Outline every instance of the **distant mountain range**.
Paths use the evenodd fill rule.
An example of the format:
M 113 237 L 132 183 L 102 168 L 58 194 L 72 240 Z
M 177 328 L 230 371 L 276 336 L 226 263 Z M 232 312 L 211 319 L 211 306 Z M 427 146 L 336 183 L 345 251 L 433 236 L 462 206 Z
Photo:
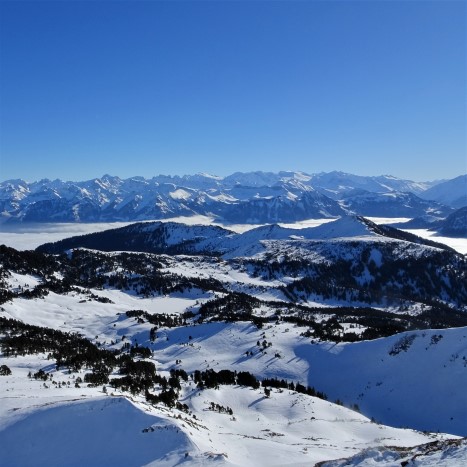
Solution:
M 420 183 L 389 176 L 366 177 L 337 172 L 310 175 L 300 172 L 252 172 L 248 173 L 235 173 L 226 177 L 220 177 L 204 174 L 181 176 L 159 176 L 149 179 L 138 177 L 124 179 L 108 175 L 88 181 L 76 182 L 46 179 L 31 183 L 21 180 L 10 180 L 0 183 L 0 220 L 10 222 L 72 222 L 135 221 L 197 215 L 208 215 L 227 222 L 240 223 L 259 223 L 292 222 L 313 218 L 333 218 L 348 214 L 385 217 L 411 217 L 430 216 L 440 219 L 445 218 L 457 208 L 467 205 L 467 174 L 449 181 Z

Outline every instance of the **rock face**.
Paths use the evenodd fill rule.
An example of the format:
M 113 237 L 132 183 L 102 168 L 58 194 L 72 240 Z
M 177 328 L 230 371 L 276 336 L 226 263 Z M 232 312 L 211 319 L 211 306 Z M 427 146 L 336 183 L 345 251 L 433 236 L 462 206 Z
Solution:
M 0 220 L 24 222 L 72 222 L 135 221 L 197 215 L 213 216 L 229 222 L 256 223 L 293 222 L 313 218 L 331 218 L 350 213 L 354 214 L 387 217 L 393 216 L 416 217 L 427 215 L 447 216 L 453 209 L 429 198 L 429 184 L 416 183 L 387 176 L 377 177 L 362 177 L 336 172 L 328 174 L 309 175 L 299 172 L 285 172 L 273 173 L 255 172 L 251 173 L 237 173 L 224 178 L 201 174 L 181 177 L 159 176 L 148 179 L 137 177 L 126 179 L 105 175 L 101 178 L 80 182 L 73 182 L 47 179 L 31 183 L 20 180 L 11 180 L 0 183 Z M 454 178 L 455 186 L 462 186 Z

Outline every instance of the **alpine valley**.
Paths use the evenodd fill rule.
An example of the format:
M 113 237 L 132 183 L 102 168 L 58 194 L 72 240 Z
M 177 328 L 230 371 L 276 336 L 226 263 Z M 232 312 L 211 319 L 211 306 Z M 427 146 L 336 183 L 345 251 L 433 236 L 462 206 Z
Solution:
M 54 238 L 32 250 L 0 245 L 0 465 L 5 466 L 344 466 L 467 465 L 467 256 L 447 245 L 443 238 L 463 240 L 467 235 L 467 175 L 448 181 L 418 183 L 389 176 L 365 177 L 336 172 L 310 175 L 299 172 L 237 173 L 224 178 L 207 175 L 123 179 L 109 176 L 84 182 L 10 180 L 0 184 L 1 227 L 15 230 L 33 223 L 72 223 L 123 222 L 127 225 L 60 239 Z M 169 220 L 181 216 L 205 216 L 205 225 Z M 416 228 L 430 231 L 429 239 L 414 234 Z

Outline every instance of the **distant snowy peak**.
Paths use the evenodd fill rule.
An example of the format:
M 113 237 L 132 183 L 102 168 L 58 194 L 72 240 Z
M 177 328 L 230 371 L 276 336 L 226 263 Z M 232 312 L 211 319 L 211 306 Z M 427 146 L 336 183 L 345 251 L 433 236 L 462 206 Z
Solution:
M 223 179 L 223 184 L 226 186 L 233 186 L 237 185 L 253 187 L 258 187 L 271 186 L 275 184 L 280 181 L 280 177 L 277 173 L 265 172 L 258 171 L 256 172 L 245 173 L 241 172 L 236 172 L 228 176 Z
M 338 238 L 349 238 L 367 236 L 375 237 L 379 235 L 372 227 L 374 224 L 369 221 L 364 222 L 362 218 L 355 216 L 345 216 L 335 221 L 323 224 L 317 227 L 310 229 L 306 229 L 305 238 L 323 239 Z

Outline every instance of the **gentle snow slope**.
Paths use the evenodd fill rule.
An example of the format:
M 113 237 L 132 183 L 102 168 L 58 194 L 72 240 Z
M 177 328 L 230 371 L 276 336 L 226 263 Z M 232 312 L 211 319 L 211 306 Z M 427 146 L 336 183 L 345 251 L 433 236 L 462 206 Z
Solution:
M 188 436 L 168 421 L 142 411 L 125 398 L 106 398 L 47 405 L 39 408 L 26 409 L 22 418 L 0 430 L 0 466 L 97 466 L 140 466 L 158 460 L 157 465 L 167 465 L 162 458 L 168 454 L 180 456 L 194 448 Z M 150 427 L 155 428 L 145 433 L 141 430 Z M 16 402 L 21 406 L 21 401 Z M 21 415 L 22 409 L 18 408 Z

